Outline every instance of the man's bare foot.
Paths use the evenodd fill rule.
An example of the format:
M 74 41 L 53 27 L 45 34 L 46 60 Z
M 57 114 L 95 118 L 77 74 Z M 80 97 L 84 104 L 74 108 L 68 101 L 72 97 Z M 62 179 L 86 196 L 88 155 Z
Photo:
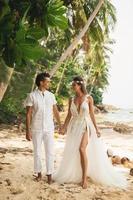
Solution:
M 47 175 L 47 183 L 50 184 L 52 183 L 52 175 Z
M 39 174 L 38 172 L 38 176 L 34 179 L 38 182 L 41 181 L 42 177 L 41 171 Z

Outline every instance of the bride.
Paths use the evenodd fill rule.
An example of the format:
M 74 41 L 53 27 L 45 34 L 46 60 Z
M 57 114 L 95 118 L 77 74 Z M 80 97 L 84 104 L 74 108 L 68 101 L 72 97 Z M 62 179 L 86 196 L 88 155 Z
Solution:
M 68 113 L 61 131 L 62 134 L 66 133 L 67 135 L 65 147 L 62 160 L 58 169 L 54 176 L 54 180 L 60 183 L 77 183 L 81 182 L 81 184 L 84 189 L 87 188 L 87 177 L 90 177 L 92 181 L 105 185 L 111 186 L 126 187 L 126 181 L 124 177 L 116 172 L 107 156 L 106 151 L 104 147 L 100 138 L 100 133 L 96 124 L 93 108 L 93 98 L 87 94 L 83 79 L 80 77 L 75 77 L 72 82 L 72 88 L 75 93 L 75 97 L 69 100 L 69 104 Z

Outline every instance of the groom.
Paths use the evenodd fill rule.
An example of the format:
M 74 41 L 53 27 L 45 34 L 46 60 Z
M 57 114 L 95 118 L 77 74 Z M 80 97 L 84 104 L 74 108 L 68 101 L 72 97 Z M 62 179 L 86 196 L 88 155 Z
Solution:
M 34 154 L 34 170 L 37 174 L 37 181 L 41 181 L 42 175 L 41 170 L 42 172 L 41 163 L 41 146 L 42 142 L 44 143 L 46 162 L 46 167 L 48 182 L 50 184 L 52 180 L 52 175 L 54 168 L 54 156 L 53 158 L 54 152 L 53 148 L 54 144 L 54 130 L 53 113 L 59 126 L 59 129 L 61 125 L 59 114 L 57 107 L 55 98 L 54 94 L 48 91 L 50 84 L 50 77 L 49 73 L 45 72 L 37 75 L 36 80 L 37 89 L 30 93 L 26 101 L 26 138 L 29 142 L 31 139 L 33 142 Z

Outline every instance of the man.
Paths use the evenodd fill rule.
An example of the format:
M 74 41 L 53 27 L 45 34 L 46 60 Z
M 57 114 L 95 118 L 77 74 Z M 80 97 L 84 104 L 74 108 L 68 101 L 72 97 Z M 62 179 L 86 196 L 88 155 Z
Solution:
M 41 73 L 37 75 L 36 80 L 36 84 L 38 88 L 31 93 L 29 95 L 26 101 L 26 111 L 27 109 L 26 116 L 26 138 L 28 141 L 32 140 L 33 142 L 34 154 L 34 171 L 38 174 L 36 180 L 40 181 L 42 177 L 41 169 L 41 145 L 43 141 L 44 143 L 45 151 L 47 176 L 48 178 L 48 183 L 50 184 L 52 180 L 52 175 L 54 168 L 53 148 L 54 144 L 54 130 L 53 113 L 59 125 L 59 127 L 61 126 L 59 114 L 56 104 L 56 102 L 54 94 L 48 91 L 50 84 L 50 76 L 46 71 L 45 73 Z

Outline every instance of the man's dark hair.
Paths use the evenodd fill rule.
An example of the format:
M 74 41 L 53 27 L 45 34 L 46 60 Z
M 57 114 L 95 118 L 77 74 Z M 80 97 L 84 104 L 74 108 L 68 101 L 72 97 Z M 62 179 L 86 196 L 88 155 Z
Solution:
M 50 78 L 50 74 L 46 72 L 42 73 L 41 73 L 37 75 L 36 80 L 35 82 L 38 87 L 40 86 L 40 81 L 42 81 L 46 79 L 46 78 Z

